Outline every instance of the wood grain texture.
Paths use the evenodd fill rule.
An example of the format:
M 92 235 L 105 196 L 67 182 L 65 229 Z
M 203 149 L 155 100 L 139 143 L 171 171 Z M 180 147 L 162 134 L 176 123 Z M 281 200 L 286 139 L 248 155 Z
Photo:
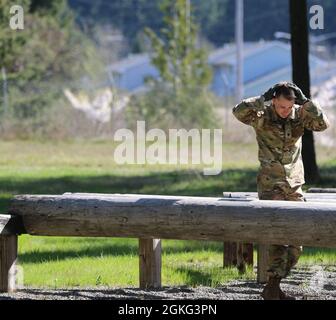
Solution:
M 260 244 L 258 245 L 257 264 L 258 268 L 257 269 L 257 282 L 262 283 L 266 283 L 268 279 L 267 276 L 267 271 L 269 264 L 269 250 L 270 246 L 266 244 Z
M 139 239 L 139 276 L 140 288 L 144 289 L 151 288 L 161 288 L 161 239 Z
M 18 239 L 17 235 L 9 235 L 7 236 L 0 236 L 0 292 L 14 292 L 16 284 L 16 267 L 18 244 Z
M 224 241 L 241 241 L 249 243 L 282 244 L 288 244 L 318 247 L 336 247 L 336 203 L 274 201 L 263 201 L 257 200 L 241 201 L 222 198 L 137 195 L 67 195 L 30 195 L 16 196 L 11 203 L 9 214 L 21 216 L 27 232 L 33 235 L 66 236 L 95 236 L 132 237 L 148 239 L 182 239 Z

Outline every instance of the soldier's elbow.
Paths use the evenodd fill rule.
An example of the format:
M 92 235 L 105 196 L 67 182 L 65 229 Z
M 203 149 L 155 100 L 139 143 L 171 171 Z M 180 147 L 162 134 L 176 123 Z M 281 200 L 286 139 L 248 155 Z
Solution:
M 232 109 L 232 113 L 234 114 L 238 111 L 240 104 L 235 105 Z
M 323 132 L 324 131 L 330 127 L 330 124 L 325 122 L 325 123 L 319 125 L 314 128 L 313 127 L 313 131 L 319 132 Z
M 328 120 L 325 116 L 323 123 L 321 132 L 322 131 L 323 131 L 329 128 L 330 128 L 331 125 L 329 119 Z

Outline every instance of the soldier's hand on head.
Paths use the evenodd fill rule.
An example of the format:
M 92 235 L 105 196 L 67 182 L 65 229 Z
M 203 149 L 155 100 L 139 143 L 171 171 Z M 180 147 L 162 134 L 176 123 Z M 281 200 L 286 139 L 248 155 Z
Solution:
M 266 102 L 267 101 L 268 101 L 272 99 L 274 95 L 274 89 L 273 87 L 271 88 L 264 93 L 263 96 Z
M 290 83 L 287 84 L 289 88 L 291 88 L 294 92 L 296 96 L 295 103 L 301 105 L 302 105 L 308 101 L 310 100 L 304 95 L 304 94 L 300 88 L 293 83 L 288 82 Z
M 276 84 L 268 90 L 263 94 L 265 101 L 268 101 L 274 98 L 275 96 L 275 95 L 277 88 L 278 88 L 284 84 L 284 82 L 281 82 Z

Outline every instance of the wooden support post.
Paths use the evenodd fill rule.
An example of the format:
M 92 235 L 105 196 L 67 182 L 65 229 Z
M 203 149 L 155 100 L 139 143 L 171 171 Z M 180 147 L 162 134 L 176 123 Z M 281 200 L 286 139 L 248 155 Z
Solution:
M 243 254 L 244 260 L 245 260 L 247 265 L 251 265 L 253 268 L 254 263 L 253 248 L 253 243 L 244 243 L 244 247 Z
M 154 288 L 161 288 L 161 239 L 147 239 L 139 238 L 139 269 L 140 287 L 141 289 Z
M 237 265 L 237 242 L 224 242 L 224 253 L 223 266 L 226 267 L 236 267 Z
M 18 239 L 17 235 L 5 235 L 0 237 L 0 292 L 14 292 L 16 285 L 16 269 L 17 251 L 17 247 Z
M 239 273 L 244 273 L 246 270 L 246 265 L 253 265 L 253 244 L 249 243 L 233 242 L 224 242 L 224 256 L 223 267 L 238 267 Z
M 269 262 L 269 245 L 265 244 L 259 244 L 258 247 L 257 269 L 257 282 L 262 283 L 266 283 L 268 279 L 267 278 L 267 270 Z

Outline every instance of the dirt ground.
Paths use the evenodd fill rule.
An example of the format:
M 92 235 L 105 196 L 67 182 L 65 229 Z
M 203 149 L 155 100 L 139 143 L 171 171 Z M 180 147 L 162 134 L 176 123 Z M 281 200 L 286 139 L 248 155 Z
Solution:
M 230 282 L 222 286 L 214 288 L 199 286 L 194 288 L 185 286 L 175 287 L 165 287 L 155 290 L 143 290 L 136 288 L 114 288 L 108 287 L 54 289 L 25 288 L 18 290 L 15 294 L 0 293 L 0 300 L 19 300 L 23 299 L 44 300 L 91 300 L 135 299 L 148 300 L 157 299 L 161 300 L 168 299 L 178 300 L 189 299 L 226 300 L 257 300 L 262 299 L 260 296 L 263 286 L 255 281 L 245 281 L 240 280 Z M 304 268 L 294 269 L 289 277 L 283 280 L 281 285 L 283 290 L 287 293 L 296 297 L 297 300 L 336 300 L 336 266 L 312 266 Z

